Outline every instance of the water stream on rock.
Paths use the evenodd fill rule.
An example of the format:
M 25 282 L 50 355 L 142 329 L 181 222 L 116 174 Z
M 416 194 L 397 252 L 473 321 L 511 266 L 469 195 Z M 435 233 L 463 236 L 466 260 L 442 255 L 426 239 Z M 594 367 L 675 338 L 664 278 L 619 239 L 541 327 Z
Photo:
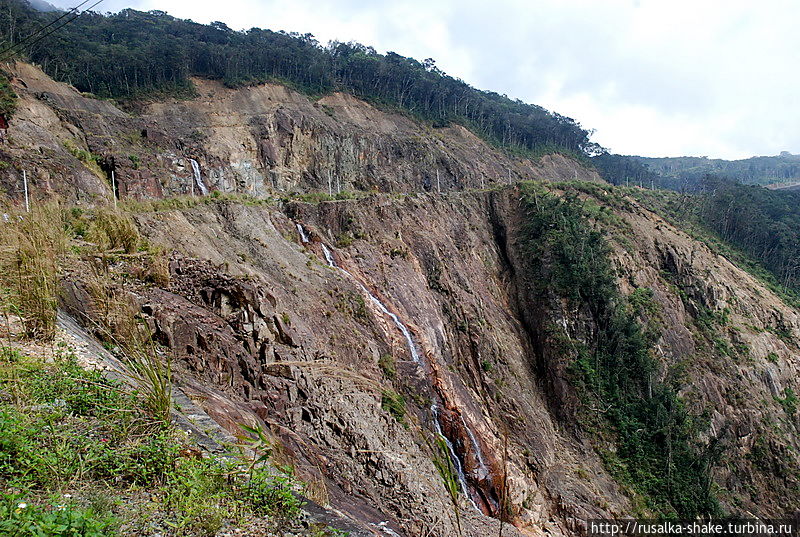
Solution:
M 431 406 L 431 411 L 433 415 L 433 421 L 435 426 L 436 432 L 446 445 L 448 451 L 458 478 L 459 483 L 463 493 L 470 501 L 475 508 L 480 511 L 480 509 L 475 502 L 469 493 L 469 490 L 462 464 L 456 452 L 453 444 L 448 437 L 444 434 L 439 421 L 439 417 L 438 404 L 434 403 Z
M 199 164 L 196 160 L 189 158 L 193 172 L 193 177 L 196 184 L 200 190 L 203 196 L 208 195 L 208 190 L 202 180 L 201 175 Z
M 378 308 L 381 312 L 391 318 L 404 337 L 411 356 L 415 363 L 420 363 L 420 355 L 414 343 L 410 332 L 406 326 L 402 323 L 397 315 L 393 313 L 373 294 L 360 282 L 353 277 L 350 273 L 336 264 L 331 252 L 324 243 L 320 243 L 326 260 L 329 266 L 343 272 L 356 282 L 359 287 L 367 294 L 370 299 Z
M 320 242 L 321 247 L 326 261 L 329 266 L 346 274 L 348 278 L 354 281 L 378 308 L 381 312 L 391 318 L 404 337 L 411 356 L 415 363 L 421 363 L 421 356 L 409 330 L 396 314 L 392 313 L 367 287 L 346 270 L 337 265 L 331 251 L 324 243 Z M 436 432 L 446 445 L 455 470 L 456 470 L 458 480 L 463 493 L 470 501 L 477 511 L 481 511 L 470 493 L 463 465 L 451 440 L 444 434 L 439 421 L 439 405 L 434 402 L 431 407 Z M 459 416 L 466 431 L 479 464 L 479 469 L 485 477 L 489 473 L 484 461 L 481 449 L 473 433 L 464 420 L 463 416 Z M 296 226 L 303 244 L 308 244 L 310 240 L 303 226 L 297 222 Z
M 307 244 L 310 242 L 305 230 L 301 224 L 297 223 L 296 227 L 301 238 L 301 240 L 303 244 Z

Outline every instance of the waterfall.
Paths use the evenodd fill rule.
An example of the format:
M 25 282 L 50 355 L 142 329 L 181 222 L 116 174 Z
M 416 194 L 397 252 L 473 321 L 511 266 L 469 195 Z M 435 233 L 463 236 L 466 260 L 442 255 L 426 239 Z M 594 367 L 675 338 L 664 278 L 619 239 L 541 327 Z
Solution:
M 452 443 L 442 430 L 439 420 L 439 415 L 438 406 L 435 402 L 431 407 L 431 411 L 434 419 L 435 428 L 438 435 L 445 443 L 457 474 L 458 479 L 462 492 L 470 501 L 477 511 L 481 511 L 470 494 L 466 478 L 461 461 L 458 456 Z
M 347 271 L 337 265 L 331 251 L 324 243 L 320 243 L 327 265 L 342 272 L 355 282 L 383 314 L 391 318 L 404 337 L 412 359 L 416 363 L 421 363 L 421 356 L 409 330 L 396 314 L 392 313 L 369 289 Z M 458 476 L 458 480 L 463 493 L 477 510 L 481 511 L 470 494 L 463 466 L 450 439 L 444 434 L 439 421 L 438 405 L 434 403 L 431 407 L 436 432 L 446 445 Z M 482 471 L 488 472 L 480 447 L 474 435 L 460 415 L 463 425 L 466 430 Z M 303 226 L 298 223 L 296 225 L 302 241 L 305 244 L 309 242 L 307 234 Z
M 320 243 L 327 263 L 330 267 L 341 270 L 344 272 L 346 272 L 335 264 L 335 262 L 331 252 L 324 243 Z
M 297 223 L 296 226 L 303 244 L 307 244 L 310 242 L 309 239 L 308 235 L 306 234 L 305 230 L 301 224 Z
M 328 266 L 340 270 L 355 280 L 355 282 L 377 307 L 383 314 L 389 316 L 400 331 L 404 337 L 412 359 L 416 363 L 420 363 L 420 354 L 413 341 L 410 331 L 396 314 L 392 313 L 369 289 L 347 272 L 336 264 L 331 251 L 324 243 L 321 243 L 321 247 Z M 299 229 L 303 229 L 303 234 L 306 233 L 299 223 Z
M 208 195 L 208 190 L 202 180 L 201 175 L 200 168 L 198 162 L 194 159 L 189 159 L 193 171 L 193 175 L 194 181 L 200 190 L 203 196 Z
M 486 465 L 481 448 L 471 429 L 467 425 L 466 421 L 464 420 L 463 415 L 459 415 L 461 421 L 467 433 L 471 443 L 478 462 L 479 468 L 485 475 L 490 477 L 488 468 Z

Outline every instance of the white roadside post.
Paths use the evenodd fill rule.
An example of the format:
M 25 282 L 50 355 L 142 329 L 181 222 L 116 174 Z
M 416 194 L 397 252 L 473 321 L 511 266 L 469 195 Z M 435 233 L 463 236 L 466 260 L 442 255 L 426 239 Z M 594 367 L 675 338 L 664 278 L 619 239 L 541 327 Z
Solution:
M 27 177 L 26 172 L 27 171 L 23 170 L 23 174 L 24 192 L 26 212 L 30 213 L 29 195 Z
M 114 203 L 115 210 L 117 207 L 117 191 L 115 177 L 115 171 L 113 170 L 111 171 L 112 187 L 112 196 Z

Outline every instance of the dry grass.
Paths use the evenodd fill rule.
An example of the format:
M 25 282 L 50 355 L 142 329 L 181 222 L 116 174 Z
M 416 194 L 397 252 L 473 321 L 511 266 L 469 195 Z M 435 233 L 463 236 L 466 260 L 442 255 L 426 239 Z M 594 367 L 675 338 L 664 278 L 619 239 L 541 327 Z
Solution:
M 388 388 L 385 385 L 375 380 L 359 374 L 347 368 L 333 362 L 311 361 L 282 361 L 274 363 L 281 365 L 294 366 L 308 369 L 311 372 L 316 372 L 327 378 L 336 379 L 351 383 L 358 394 L 358 388 L 364 391 L 373 393 L 380 394 Z
M 96 244 L 99 249 L 104 251 L 121 249 L 128 254 L 136 252 L 143 243 L 142 239 L 132 219 L 125 213 L 118 210 L 103 209 L 95 212 L 94 217 L 87 228 L 86 239 L 90 242 Z
M 111 265 L 111 257 L 98 252 L 88 262 L 90 270 L 86 278 L 87 290 L 93 301 L 92 316 L 102 337 L 117 346 L 137 383 L 140 391 L 144 396 L 149 410 L 155 418 L 166 423 L 169 422 L 172 404 L 171 397 L 171 367 L 168 359 L 163 359 L 158 353 L 149 328 L 139 314 L 139 308 L 132 296 L 123 287 L 115 281 Z
M 150 248 L 149 255 L 145 258 L 144 265 L 145 272 L 144 277 L 145 281 L 151 282 L 158 286 L 165 287 L 169 285 L 171 278 L 169 267 L 169 257 L 165 248 L 159 247 Z
M 0 289 L 3 312 L 17 314 L 22 319 L 24 336 L 32 339 L 51 340 L 55 333 L 58 285 L 60 262 L 66 251 L 66 238 L 60 204 L 56 201 L 33 205 L 30 213 L 7 207 L 2 210 L 5 215 L 0 223 Z

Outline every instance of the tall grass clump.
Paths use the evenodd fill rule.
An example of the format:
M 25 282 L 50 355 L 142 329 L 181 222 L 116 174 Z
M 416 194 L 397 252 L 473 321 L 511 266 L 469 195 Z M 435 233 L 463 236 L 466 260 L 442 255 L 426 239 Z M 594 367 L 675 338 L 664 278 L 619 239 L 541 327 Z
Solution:
M 449 450 L 445 438 L 438 436 L 434 439 L 435 445 L 428 447 L 433 449 L 433 456 L 432 461 L 443 481 L 443 484 L 448 494 L 456 521 L 458 535 L 463 535 L 463 531 L 461 525 L 461 516 L 459 504 L 460 485 L 457 471 L 449 454 Z
M 60 260 L 66 252 L 66 240 L 60 206 L 56 200 L 33 205 L 29 213 L 12 208 L 4 210 L 0 224 L 0 289 L 2 293 L 2 305 L 4 312 L 18 315 L 22 323 L 24 335 L 28 338 L 51 340 L 55 334 L 58 283 Z
M 89 212 L 72 209 L 70 213 L 69 225 L 76 237 L 82 237 L 90 245 L 83 258 L 84 272 L 83 283 L 92 303 L 87 319 L 101 338 L 118 352 L 136 381 L 140 392 L 145 396 L 145 403 L 154 418 L 165 423 L 169 423 L 171 411 L 171 372 L 169 360 L 161 355 L 141 314 L 139 306 L 126 286 L 131 279 L 165 285 L 169 282 L 168 260 L 164 249 L 152 247 L 140 234 L 130 215 L 124 210 L 116 208 L 102 208 Z
M 99 251 L 88 260 L 90 271 L 87 277 L 87 289 L 94 305 L 92 316 L 99 335 L 118 350 L 138 385 L 138 389 L 145 397 L 145 402 L 153 417 L 164 423 L 169 423 L 171 411 L 171 367 L 168 357 L 161 357 L 149 329 L 140 314 L 139 309 L 131 294 L 115 282 L 112 267 L 112 258 Z
M 122 211 L 109 209 L 103 209 L 96 212 L 88 227 L 86 238 L 89 242 L 96 244 L 99 249 L 104 251 L 120 249 L 128 254 L 136 252 L 142 243 L 141 237 L 132 219 Z

